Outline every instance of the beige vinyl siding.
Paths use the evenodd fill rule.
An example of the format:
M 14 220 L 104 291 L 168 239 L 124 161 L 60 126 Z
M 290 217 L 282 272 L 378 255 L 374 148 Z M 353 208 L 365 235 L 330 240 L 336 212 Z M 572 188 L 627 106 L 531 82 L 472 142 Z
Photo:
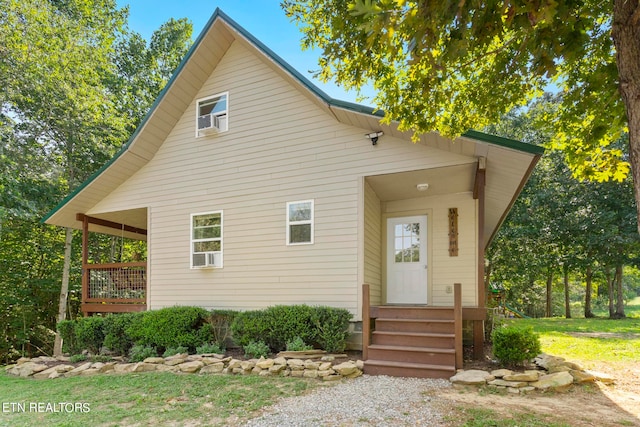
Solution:
M 430 234 L 428 250 L 429 268 L 428 278 L 429 284 L 429 297 L 430 305 L 441 306 L 453 305 L 453 293 L 447 293 L 447 287 L 457 283 L 462 283 L 462 298 L 464 306 L 476 306 L 477 290 L 477 234 L 475 230 L 477 219 L 476 201 L 472 198 L 472 193 L 455 194 L 421 198 L 383 203 L 383 210 L 386 216 L 406 216 L 428 213 L 428 229 Z M 448 208 L 458 208 L 458 239 L 459 255 L 454 257 L 449 256 L 449 247 Z
M 239 42 L 234 42 L 172 130 L 152 160 L 93 208 L 89 215 L 148 206 L 151 224 L 149 232 L 149 266 L 152 276 L 149 308 L 191 304 L 215 308 L 254 309 L 276 304 L 304 303 L 348 308 L 358 319 L 358 296 L 360 292 L 358 246 L 363 236 L 358 235 L 359 206 L 358 202 L 364 176 L 467 163 L 473 159 L 461 154 L 442 151 L 430 146 L 384 136 L 375 147 L 363 135 L 371 130 L 342 124 L 288 82 L 268 64 Z M 224 210 L 224 269 L 191 269 L 189 259 L 189 229 L 190 213 Z M 194 138 L 196 99 L 229 91 L 228 132 L 208 137 Z M 315 202 L 315 236 L 313 245 L 286 246 L 286 202 L 309 199 Z M 375 248 L 367 248 L 366 278 L 374 280 Z M 376 220 L 371 210 L 368 219 Z
M 382 251 L 381 246 L 382 242 L 381 229 L 381 202 L 369 184 L 365 182 L 364 187 L 365 198 L 364 213 L 364 220 L 365 224 L 364 233 L 364 282 L 370 285 L 370 296 L 371 304 L 376 305 L 382 304 L 382 280 L 381 275 Z

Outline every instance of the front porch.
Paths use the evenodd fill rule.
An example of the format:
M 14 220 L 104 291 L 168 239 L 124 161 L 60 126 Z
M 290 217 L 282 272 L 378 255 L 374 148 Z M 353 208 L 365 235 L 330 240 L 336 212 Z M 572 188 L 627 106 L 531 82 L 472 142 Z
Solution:
M 486 310 L 478 307 L 462 307 L 462 285 L 456 282 L 453 286 L 454 299 L 453 306 L 393 305 L 370 306 L 370 287 L 366 284 L 362 286 L 363 297 L 362 352 L 365 374 L 428 378 L 449 378 L 463 367 L 463 321 L 472 321 L 481 323 L 486 317 Z

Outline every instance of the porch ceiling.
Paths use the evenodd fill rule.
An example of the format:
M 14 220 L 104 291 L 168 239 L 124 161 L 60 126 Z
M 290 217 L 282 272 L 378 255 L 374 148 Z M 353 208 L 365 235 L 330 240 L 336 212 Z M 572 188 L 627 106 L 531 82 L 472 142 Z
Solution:
M 147 208 L 139 208 L 134 209 L 103 213 L 89 213 L 88 215 L 92 217 L 145 230 L 147 230 Z M 89 231 L 118 236 L 139 240 L 146 240 L 146 236 L 138 234 L 115 229 L 94 224 L 90 224 Z
M 371 176 L 366 177 L 366 180 L 381 201 L 394 201 L 421 197 L 474 191 L 473 189 L 476 167 L 476 161 L 472 163 L 436 168 L 397 173 Z M 419 191 L 416 185 L 426 183 L 430 186 L 426 191 Z

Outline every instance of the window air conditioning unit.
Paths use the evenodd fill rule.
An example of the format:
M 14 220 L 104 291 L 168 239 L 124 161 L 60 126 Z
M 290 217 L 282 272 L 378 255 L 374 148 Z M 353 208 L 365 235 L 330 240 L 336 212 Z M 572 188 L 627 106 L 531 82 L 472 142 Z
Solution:
M 214 134 L 220 132 L 221 128 L 220 117 L 212 114 L 207 114 L 198 117 L 198 131 L 200 135 L 207 135 Z
M 216 252 L 207 252 L 205 253 L 194 254 L 193 261 L 193 266 L 201 268 L 212 267 L 216 267 Z

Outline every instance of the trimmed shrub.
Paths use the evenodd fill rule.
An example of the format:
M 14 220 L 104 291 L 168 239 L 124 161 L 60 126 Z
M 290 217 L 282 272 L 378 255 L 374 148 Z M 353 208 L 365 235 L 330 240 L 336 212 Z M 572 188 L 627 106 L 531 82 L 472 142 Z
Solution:
M 308 345 L 299 337 L 295 337 L 292 341 L 288 341 L 286 344 L 286 350 L 289 351 L 304 351 L 313 349 L 313 346 L 309 345 Z
M 156 349 L 150 346 L 134 345 L 130 350 L 129 354 L 129 358 L 130 362 L 140 362 L 144 361 L 147 357 L 157 357 L 158 353 Z
M 245 353 L 245 357 L 250 358 L 256 358 L 267 357 L 269 353 L 269 346 L 264 343 L 265 342 L 259 341 L 252 341 L 243 347 Z
M 344 351 L 346 346 L 346 342 L 349 335 L 348 329 L 352 315 L 348 310 L 337 308 L 323 306 L 319 307 L 315 307 L 312 316 L 311 320 L 315 328 L 315 334 L 318 346 L 328 352 L 334 352 L 338 353 Z
M 83 350 L 87 350 L 93 354 L 98 354 L 102 346 L 105 337 L 104 330 L 104 317 L 92 316 L 76 319 L 75 332 L 77 345 Z
M 231 340 L 232 333 L 231 328 L 233 321 L 239 312 L 231 310 L 212 310 L 207 318 L 207 323 L 211 326 L 212 339 L 212 343 L 217 344 L 220 348 L 224 350 Z
M 205 344 L 196 348 L 196 354 L 223 354 L 225 351 L 225 349 L 220 347 L 217 343 L 212 343 L 214 344 L 209 343 L 211 344 Z
M 156 310 L 144 312 L 139 318 L 135 317 L 133 322 L 124 330 L 137 345 L 157 347 L 158 351 L 163 352 L 168 348 L 183 346 L 193 352 L 199 346 L 212 341 L 212 334 L 210 325 L 206 322 L 209 312 L 203 308 L 187 306 L 177 306 Z
M 70 354 L 76 354 L 81 353 L 83 349 L 79 347 L 77 341 L 75 331 L 76 321 L 72 320 L 65 320 L 57 323 L 57 329 L 60 334 L 63 341 L 63 352 Z
M 113 352 L 122 356 L 127 355 L 134 343 L 130 336 L 126 332 L 127 328 L 135 322 L 137 318 L 141 318 L 143 314 L 141 311 L 136 313 L 131 313 L 113 314 L 107 315 L 104 319 L 104 327 L 105 337 L 103 345 Z
M 162 357 L 168 357 L 173 356 L 179 354 L 188 353 L 188 349 L 186 347 L 178 346 L 180 347 L 175 347 L 167 348 L 163 354 Z
M 237 315 L 232 324 L 232 329 L 234 341 L 243 347 L 252 342 L 264 341 L 274 353 L 286 349 L 287 343 L 299 338 L 305 343 L 333 352 L 343 351 L 346 345 L 346 340 L 348 336 L 348 326 L 351 315 L 347 310 L 328 307 L 312 307 L 305 305 L 294 305 L 290 306 L 274 306 L 263 310 L 242 312 Z
M 493 337 L 493 354 L 499 361 L 507 365 L 522 365 L 524 361 L 532 359 L 540 353 L 541 349 L 539 335 L 535 333 L 531 327 L 523 328 L 508 326 L 506 327 L 498 327 L 493 330 L 492 339 Z

